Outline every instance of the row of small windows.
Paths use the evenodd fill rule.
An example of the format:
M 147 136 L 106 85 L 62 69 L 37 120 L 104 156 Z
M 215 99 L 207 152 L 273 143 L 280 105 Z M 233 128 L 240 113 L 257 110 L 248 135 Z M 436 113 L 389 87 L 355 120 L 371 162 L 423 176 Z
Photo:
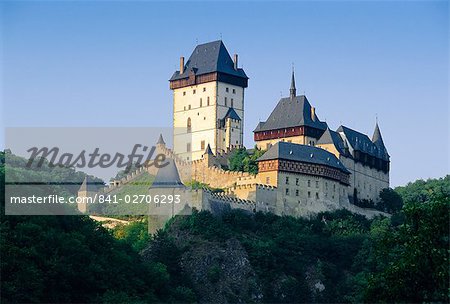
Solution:
M 187 152 L 191 152 L 192 148 L 191 143 L 187 143 L 186 150 Z M 203 139 L 200 143 L 200 149 L 203 150 L 204 150 L 206 146 L 205 147 L 205 142 Z
M 290 189 L 288 188 L 285 189 L 285 193 L 288 197 L 290 194 Z M 299 190 L 297 188 L 295 191 L 295 196 L 297 196 L 297 198 L 300 194 Z M 315 194 L 315 199 L 318 200 L 319 198 L 319 194 L 317 191 Z M 311 191 L 308 191 L 307 194 L 308 194 L 308 198 L 311 198 Z M 333 197 L 334 199 L 334 196 Z
M 232 91 L 233 94 L 236 94 L 236 89 L 233 88 Z M 229 88 L 227 87 L 226 86 L 226 90 L 227 94 L 229 92 Z M 196 89 L 193 89 L 192 93 L 195 94 L 196 94 Z M 206 92 L 206 87 L 203 87 L 203 92 Z M 186 96 L 186 91 L 183 91 L 183 96 Z
M 290 178 L 288 177 L 286 177 L 285 180 L 286 185 L 289 185 Z M 299 178 L 296 178 L 295 181 L 295 185 L 298 186 L 299 186 Z M 315 181 L 315 187 L 318 188 L 319 188 L 319 181 Z M 308 187 L 311 187 L 311 180 L 308 180 L 307 183 Z M 325 189 L 328 190 L 328 182 L 325 182 Z M 336 191 L 336 186 L 337 185 L 333 184 L 333 191 Z
M 230 100 L 230 107 L 234 108 L 234 100 L 232 97 Z M 206 106 L 210 106 L 210 98 L 208 95 L 206 102 Z M 224 105 L 227 106 L 228 106 L 228 98 L 226 97 L 224 97 Z M 188 107 L 184 106 L 184 110 L 189 110 L 191 109 L 191 105 L 190 104 L 187 106 Z M 200 107 L 203 107 L 203 98 L 200 98 Z

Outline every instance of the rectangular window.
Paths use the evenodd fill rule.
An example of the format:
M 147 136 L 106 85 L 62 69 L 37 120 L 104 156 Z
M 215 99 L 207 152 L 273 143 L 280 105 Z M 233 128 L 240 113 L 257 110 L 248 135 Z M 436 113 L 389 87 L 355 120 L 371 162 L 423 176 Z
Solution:
M 232 97 L 231 100 L 231 107 L 234 107 L 234 101 Z
M 193 93 L 194 94 L 196 94 L 196 90 L 194 88 Z
M 207 97 L 207 106 L 211 105 L 210 104 L 210 97 Z
M 286 188 L 286 192 L 285 190 L 286 195 L 289 195 L 289 188 Z
M 286 177 L 286 183 L 288 186 L 289 182 L 289 177 Z
M 311 193 L 312 192 L 308 191 L 308 198 L 311 198 Z
M 296 186 L 299 186 L 299 178 L 296 178 Z
M 204 87 L 203 90 L 204 93 L 206 91 L 206 87 Z
M 298 198 L 299 195 L 299 189 L 298 191 L 297 189 L 295 193 Z
M 266 177 L 266 184 L 270 184 L 270 177 Z
M 191 109 L 191 105 L 188 105 L 188 109 L 190 110 Z
M 226 92 L 228 93 L 229 92 L 229 88 L 227 86 L 226 88 Z
M 310 186 L 311 188 L 311 181 L 309 179 L 307 183 L 309 188 Z
M 320 193 L 316 192 L 316 199 L 319 199 L 319 194 Z
M 227 96 L 226 98 L 225 96 L 224 101 L 225 106 L 227 106 Z
M 316 181 L 316 188 L 319 188 L 319 181 Z
M 191 152 L 191 143 L 187 143 L 187 152 Z
M 201 150 L 204 150 L 205 148 L 205 142 L 203 139 L 201 142 Z
M 202 107 L 202 98 L 200 98 L 200 107 Z
M 187 95 L 186 94 L 185 90 L 183 93 L 183 96 Z

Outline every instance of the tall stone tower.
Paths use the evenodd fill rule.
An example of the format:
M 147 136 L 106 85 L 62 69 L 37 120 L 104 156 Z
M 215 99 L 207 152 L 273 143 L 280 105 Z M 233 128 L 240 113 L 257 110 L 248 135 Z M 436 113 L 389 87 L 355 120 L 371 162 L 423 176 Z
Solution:
M 238 57 L 236 53 L 233 60 L 221 40 L 198 45 L 194 50 L 186 63 L 184 57 L 180 57 L 180 70 L 175 72 L 170 80 L 170 87 L 173 91 L 173 103 L 174 151 L 177 155 L 186 160 L 194 160 L 202 158 L 208 143 L 213 154 L 225 152 L 243 146 L 244 106 L 244 90 L 248 85 L 248 78 L 242 68 L 238 68 Z

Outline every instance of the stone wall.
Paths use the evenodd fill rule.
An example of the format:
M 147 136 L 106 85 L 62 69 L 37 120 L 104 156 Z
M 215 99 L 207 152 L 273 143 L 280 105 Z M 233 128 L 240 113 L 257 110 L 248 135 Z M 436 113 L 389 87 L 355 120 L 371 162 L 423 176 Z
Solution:
M 358 162 L 355 162 L 353 159 L 340 156 L 341 161 L 351 173 L 349 191 L 349 195 L 353 197 L 355 187 L 357 191 L 357 198 L 371 200 L 377 203 L 380 199 L 379 194 L 381 190 L 389 187 L 389 173 L 384 173 L 383 171 L 372 168 L 365 166 Z

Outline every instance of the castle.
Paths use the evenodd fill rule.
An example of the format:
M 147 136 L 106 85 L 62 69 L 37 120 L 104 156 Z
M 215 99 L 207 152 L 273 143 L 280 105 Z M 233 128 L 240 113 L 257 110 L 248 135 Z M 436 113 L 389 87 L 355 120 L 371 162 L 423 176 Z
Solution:
M 357 207 L 354 202 L 362 199 L 378 202 L 380 190 L 389 187 L 390 160 L 377 123 L 371 140 L 367 135 L 342 125 L 335 131 L 330 129 L 326 122 L 320 120 L 314 108 L 305 95 L 297 95 L 294 72 L 292 72 L 289 96 L 280 99 L 266 121 L 259 123 L 253 131 L 257 148 L 266 151 L 258 160 L 258 174 L 254 175 L 246 172 L 227 171 L 228 160 L 234 149 L 243 147 L 245 96 L 244 92 L 249 79 L 243 69 L 238 67 L 238 55 L 234 55 L 233 60 L 221 40 L 197 46 L 187 61 L 181 56 L 179 71 L 175 71 L 169 81 L 173 94 L 173 149 L 167 148 L 162 135 L 156 145 L 158 152 L 164 154 L 171 160 L 169 168 L 164 168 L 159 171 L 152 167 L 146 169 L 156 177 L 149 193 L 158 193 L 163 188 L 171 188 L 186 193 L 187 189 L 184 185 L 193 180 L 225 190 L 221 193 L 214 193 L 205 189 L 189 190 L 188 208 L 207 209 L 214 212 L 228 208 L 237 208 L 253 212 L 257 211 L 270 212 L 281 215 L 309 216 L 318 212 L 345 208 L 370 217 L 382 212 Z M 123 180 L 114 182 L 103 191 L 108 193 L 133 179 L 140 172 L 133 172 Z M 161 223 L 151 227 L 149 231 L 155 231 Z

